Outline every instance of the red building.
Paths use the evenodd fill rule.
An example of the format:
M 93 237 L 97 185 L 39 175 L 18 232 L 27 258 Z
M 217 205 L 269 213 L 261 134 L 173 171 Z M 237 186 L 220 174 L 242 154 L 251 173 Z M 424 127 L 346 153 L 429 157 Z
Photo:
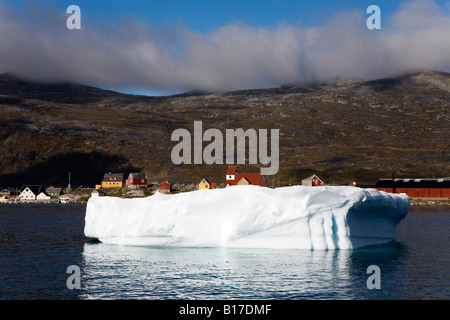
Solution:
M 130 173 L 126 181 L 126 186 L 131 189 L 138 188 L 143 188 L 147 187 L 148 183 L 148 179 L 145 174 L 146 173 Z
M 302 180 L 302 185 L 307 186 L 320 186 L 325 185 L 324 182 L 315 174 L 307 178 Z
M 159 192 L 164 193 L 170 193 L 171 189 L 171 186 L 167 181 L 159 184 L 159 189 L 158 187 Z
M 427 178 L 414 178 L 410 179 L 381 179 L 375 184 L 374 188 L 378 190 L 393 193 L 404 193 L 413 198 L 450 198 L 450 178 L 431 179 Z
M 225 186 L 242 185 L 256 185 L 264 187 L 268 187 L 269 186 L 266 180 L 265 176 L 258 173 L 239 173 L 236 166 L 229 166 L 226 173 L 226 179 Z

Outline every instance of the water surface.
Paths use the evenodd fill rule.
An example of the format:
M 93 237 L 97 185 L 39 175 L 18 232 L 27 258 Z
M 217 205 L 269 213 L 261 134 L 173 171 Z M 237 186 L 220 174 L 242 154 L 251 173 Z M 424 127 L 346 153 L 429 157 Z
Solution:
M 84 227 L 85 205 L 73 204 L 52 205 L 0 205 L 0 299 L 228 299 L 428 299 L 450 299 L 449 244 L 450 208 L 412 208 L 407 217 L 397 226 L 396 241 L 388 244 L 355 250 L 322 251 L 206 248 L 159 248 L 118 246 L 105 244 L 85 238 L 83 232 Z M 69 275 L 66 271 L 69 265 L 79 266 L 81 271 L 81 289 L 68 290 L 66 282 Z M 366 272 L 369 265 L 376 265 L 380 268 L 381 289 L 368 290 L 366 282 L 369 276 Z

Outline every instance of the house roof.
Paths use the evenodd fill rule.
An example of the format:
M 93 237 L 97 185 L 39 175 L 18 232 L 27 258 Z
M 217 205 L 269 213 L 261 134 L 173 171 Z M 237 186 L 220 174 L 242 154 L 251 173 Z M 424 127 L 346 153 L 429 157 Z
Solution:
M 236 180 L 226 180 L 226 184 L 231 185 L 236 185 L 243 178 L 245 178 L 250 184 L 255 185 L 268 186 L 268 185 L 263 175 L 262 175 L 258 173 L 239 173 L 241 174 L 236 174 L 235 179 Z
M 51 193 L 61 193 L 62 189 L 63 188 L 60 188 L 50 187 L 46 189 L 46 192 L 50 194 Z
M 37 196 L 42 190 L 42 185 L 24 185 L 20 191 L 21 194 L 26 188 L 29 188 L 34 195 Z
M 202 179 L 200 183 L 205 182 L 206 182 L 210 185 L 211 185 L 210 181 L 208 179 L 204 178 L 205 179 Z
M 50 196 L 46 191 L 42 190 L 39 194 L 35 195 L 37 196 L 41 194 L 43 194 L 48 197 L 50 197 Z
M 395 188 L 450 188 L 450 178 L 437 178 L 433 179 L 425 178 L 409 178 L 405 179 L 395 179 Z M 388 179 L 381 179 L 375 184 L 374 188 L 392 188 L 393 184 L 392 179 L 386 178 Z
M 307 178 L 303 179 L 304 180 L 312 180 L 314 177 L 320 180 L 321 182 L 322 180 L 315 174 L 312 175 Z
M 130 177 L 133 179 L 147 179 L 147 177 L 145 173 L 130 173 L 129 176 Z
M 228 166 L 227 170 L 226 175 L 235 175 L 235 174 L 237 171 L 237 166 Z
M 121 173 L 105 173 L 104 176 L 103 181 L 119 181 L 123 180 L 123 176 L 125 176 Z
M 165 190 L 170 189 L 170 184 L 166 182 L 161 183 L 159 185 L 159 189 L 161 189 Z

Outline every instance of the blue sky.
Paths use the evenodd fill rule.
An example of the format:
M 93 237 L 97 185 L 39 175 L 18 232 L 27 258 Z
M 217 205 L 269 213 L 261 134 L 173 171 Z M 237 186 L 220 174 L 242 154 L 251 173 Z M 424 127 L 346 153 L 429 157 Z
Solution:
M 92 23 L 99 20 L 111 22 L 121 16 L 132 15 L 141 21 L 160 26 L 178 24 L 184 24 L 187 28 L 205 33 L 227 24 L 239 22 L 257 27 L 274 27 L 281 24 L 308 26 L 320 26 L 337 12 L 352 9 L 364 12 L 370 4 L 378 4 L 382 9 L 383 14 L 389 15 L 397 9 L 400 1 L 348 0 L 325 0 L 321 1 L 289 0 L 147 0 L 65 0 L 61 1 L 49 0 L 34 1 L 24 0 L 8 0 L 4 2 L 17 7 L 30 3 L 59 8 L 63 12 L 69 5 L 76 4 L 82 9 L 83 18 Z M 446 1 L 436 1 L 441 4 Z
M 409 0 L 405 1 L 367 0 L 304 1 L 300 0 L 98 0 L 44 0 L 40 1 L 18 0 L 0 0 L 0 72 L 7 71 L 39 80 L 55 80 L 74 81 L 125 92 L 156 95 L 177 93 L 195 89 L 217 91 L 280 86 L 287 83 L 325 80 L 331 77 L 345 77 L 371 79 L 390 76 L 416 69 L 428 69 L 450 71 L 450 0 Z M 68 31 L 65 25 L 67 7 L 76 4 L 81 8 L 82 30 Z M 369 31 L 365 23 L 367 6 L 375 4 L 381 8 L 382 30 Z

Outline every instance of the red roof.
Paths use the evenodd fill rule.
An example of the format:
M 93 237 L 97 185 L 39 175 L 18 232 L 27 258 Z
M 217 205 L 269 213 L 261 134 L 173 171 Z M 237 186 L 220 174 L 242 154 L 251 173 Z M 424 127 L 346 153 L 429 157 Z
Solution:
M 229 186 L 236 185 L 237 185 L 239 181 L 243 178 L 244 178 L 252 185 L 256 185 L 261 186 L 268 187 L 268 185 L 263 175 L 262 175 L 258 173 L 240 173 L 235 176 L 235 180 L 226 180 L 226 184 L 231 185 Z
M 211 189 L 215 189 L 217 187 L 217 183 L 213 182 L 215 183 L 211 183 Z
M 227 175 L 235 175 L 235 174 L 237 170 L 237 166 L 228 166 L 228 168 L 226 174 Z
M 170 184 L 165 182 L 159 184 L 159 189 L 166 190 L 170 190 Z
M 322 180 L 315 175 L 314 176 L 313 175 L 311 179 L 312 181 L 312 185 L 315 186 L 320 186 L 324 184 Z

